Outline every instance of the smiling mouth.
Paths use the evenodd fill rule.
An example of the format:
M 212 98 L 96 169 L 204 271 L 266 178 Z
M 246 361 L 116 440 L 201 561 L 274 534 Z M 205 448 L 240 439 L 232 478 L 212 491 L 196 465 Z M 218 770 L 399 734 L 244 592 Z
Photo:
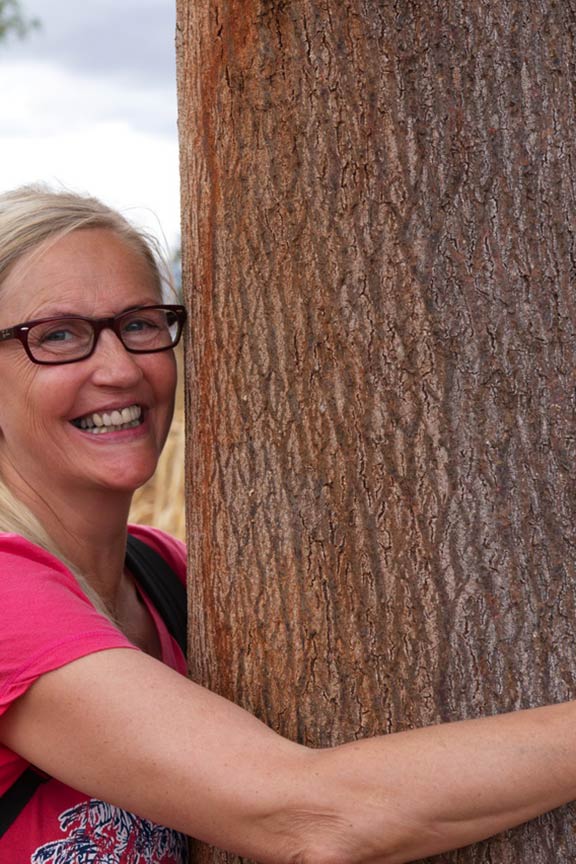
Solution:
M 143 410 L 141 405 L 133 405 L 121 409 L 108 412 L 94 412 L 75 419 L 71 421 L 74 426 L 84 431 L 94 434 L 104 434 L 112 432 L 116 432 L 134 428 L 140 425 L 143 421 Z

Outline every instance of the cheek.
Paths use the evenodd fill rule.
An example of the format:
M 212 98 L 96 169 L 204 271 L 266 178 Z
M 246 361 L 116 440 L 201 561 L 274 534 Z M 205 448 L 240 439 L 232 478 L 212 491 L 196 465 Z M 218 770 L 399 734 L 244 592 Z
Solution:
M 167 433 L 172 417 L 174 406 L 177 381 L 177 367 L 175 357 L 169 352 L 149 356 L 145 374 L 152 389 L 158 410 L 158 419 L 166 428 L 160 430 L 163 436 Z
M 61 422 L 69 410 L 81 386 L 77 373 L 69 367 L 51 367 L 35 365 L 19 358 L 18 362 L 5 363 L 0 361 L 0 392 L 5 395 L 0 401 L 0 431 L 6 435 L 13 433 L 21 436 L 44 430 L 52 435 L 54 422 Z
M 166 385 L 166 395 L 168 400 L 169 408 L 167 420 L 167 427 L 166 434 L 167 434 L 174 412 L 177 383 L 177 368 L 175 362 L 171 364 L 169 376 L 167 376 Z
M 177 365 L 173 352 L 167 352 L 156 355 L 156 359 L 161 360 L 154 370 L 154 375 L 155 389 L 161 399 L 171 403 L 174 401 L 177 382 Z
M 0 360 L 0 392 L 3 396 L 0 400 L 0 431 L 8 430 L 13 424 L 19 422 L 20 418 L 29 416 L 29 406 L 34 403 L 35 368 L 15 358 L 9 363 L 4 359 Z

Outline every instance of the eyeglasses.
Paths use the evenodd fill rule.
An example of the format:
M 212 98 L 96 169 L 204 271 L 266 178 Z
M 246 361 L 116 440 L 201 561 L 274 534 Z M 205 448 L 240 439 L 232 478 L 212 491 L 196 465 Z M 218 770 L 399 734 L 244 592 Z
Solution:
M 185 307 L 178 305 L 153 305 L 133 308 L 112 317 L 102 318 L 88 318 L 80 316 L 56 317 L 35 320 L 6 329 L 0 330 L 0 342 L 18 338 L 32 362 L 42 365 L 51 365 L 73 363 L 90 357 L 95 349 L 99 335 L 105 329 L 111 329 L 128 352 L 136 354 L 154 353 L 171 349 L 179 342 L 186 317 Z

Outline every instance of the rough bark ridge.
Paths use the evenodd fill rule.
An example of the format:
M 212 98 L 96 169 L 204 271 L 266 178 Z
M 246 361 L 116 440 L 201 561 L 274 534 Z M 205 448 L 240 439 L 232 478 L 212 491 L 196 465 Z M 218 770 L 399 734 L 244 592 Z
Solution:
M 313 744 L 563 700 L 575 696 L 575 324 L 575 2 L 548 0 L 362 0 L 178 0 L 178 36 L 185 268 L 192 322 L 189 347 L 189 516 L 193 675 L 252 710 L 285 734 Z M 575 819 L 566 809 L 486 843 L 433 860 L 517 864 L 576 861 Z M 199 849 L 197 860 L 227 860 L 225 856 Z

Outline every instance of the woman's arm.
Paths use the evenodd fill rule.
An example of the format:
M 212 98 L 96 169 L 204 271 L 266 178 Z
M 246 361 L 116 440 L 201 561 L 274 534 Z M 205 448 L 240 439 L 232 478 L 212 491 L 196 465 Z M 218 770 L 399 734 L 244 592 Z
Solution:
M 371 739 L 324 750 L 311 750 L 283 739 L 237 706 L 194 684 L 145 654 L 127 648 L 98 652 L 42 676 L 0 721 L 0 741 L 54 777 L 91 795 L 244 856 L 272 864 L 357 864 L 406 862 L 476 841 L 576 798 L 576 703 L 571 703 L 480 720 L 444 725 Z

